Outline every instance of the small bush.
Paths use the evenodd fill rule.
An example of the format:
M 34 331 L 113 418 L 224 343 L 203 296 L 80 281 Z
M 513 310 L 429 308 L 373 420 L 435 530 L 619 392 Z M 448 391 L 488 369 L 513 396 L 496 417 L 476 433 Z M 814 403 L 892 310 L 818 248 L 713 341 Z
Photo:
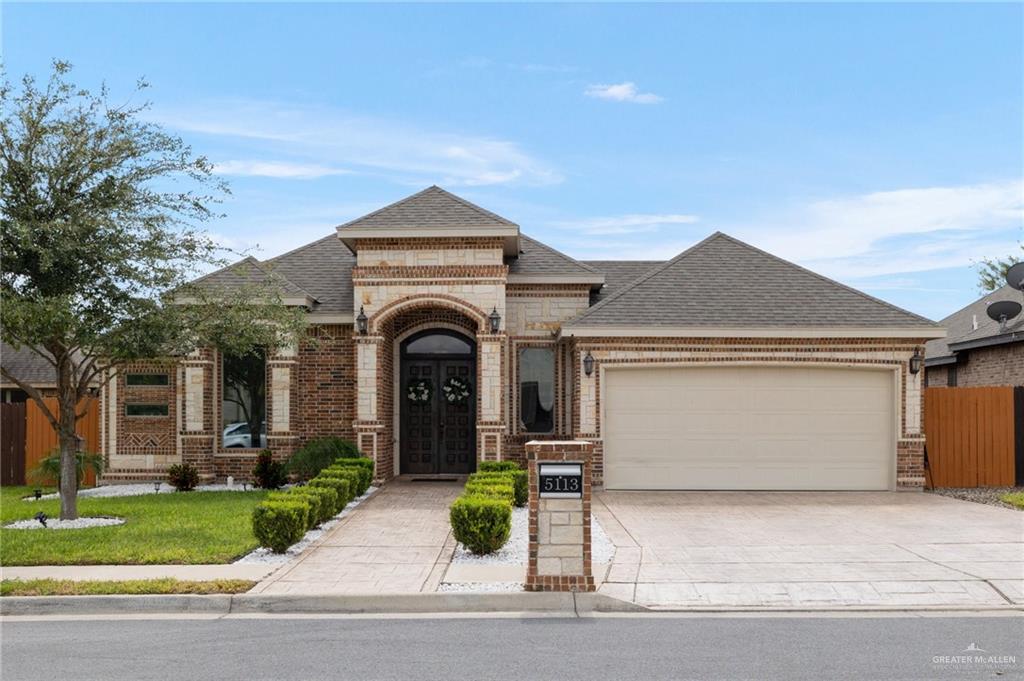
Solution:
M 321 501 L 319 497 L 305 496 L 297 494 L 292 490 L 287 491 L 273 492 L 267 496 L 267 500 L 301 503 L 307 505 L 306 524 L 306 529 L 312 529 L 318 525 L 320 521 Z
M 291 488 L 290 493 L 294 495 L 314 499 L 318 502 L 317 514 L 317 524 L 325 522 L 333 517 L 338 511 L 335 510 L 337 506 L 337 493 L 334 489 L 307 485 Z
M 514 503 L 515 499 L 514 489 L 510 481 L 498 480 L 487 480 L 483 481 L 475 481 L 467 482 L 464 489 L 464 495 L 480 495 L 499 499 L 507 502 L 510 506 Z
M 284 465 L 279 462 L 273 461 L 271 450 L 264 450 L 259 453 L 256 465 L 253 470 L 252 475 L 255 486 L 266 489 L 278 489 L 287 482 L 287 477 Z
M 359 475 L 359 494 L 360 496 L 366 492 L 372 483 L 372 468 L 368 468 L 360 465 L 350 465 L 347 460 L 340 460 L 331 468 L 355 470 Z
M 296 500 L 282 501 L 263 501 L 254 508 L 252 520 L 254 534 L 261 546 L 268 548 L 277 553 L 284 553 L 288 548 L 302 539 L 307 528 L 306 517 L 309 506 Z
M 523 469 L 491 472 L 482 472 L 473 474 L 469 476 L 469 481 L 501 481 L 503 480 L 508 481 L 513 485 L 514 493 L 514 504 L 518 507 L 524 507 L 528 501 L 529 493 L 529 481 L 528 472 Z
M 450 508 L 450 521 L 455 538 L 475 554 L 481 555 L 491 553 L 501 548 L 508 540 L 511 528 L 511 505 L 503 500 L 485 496 L 466 495 L 456 499 Z
M 479 472 L 496 472 L 519 471 L 523 470 L 519 464 L 513 461 L 480 461 L 477 467 Z
M 313 487 L 333 490 L 336 496 L 334 514 L 340 513 L 353 498 L 349 480 L 340 478 L 322 477 L 317 477 L 307 483 L 307 487 Z
M 318 477 L 334 477 L 349 480 L 350 489 L 352 490 L 353 496 L 361 496 L 365 491 L 363 484 L 364 475 L 361 473 L 359 468 L 353 467 L 344 467 L 332 466 L 322 471 Z
M 188 463 L 170 465 L 167 471 L 168 483 L 180 492 L 192 491 L 197 485 L 199 481 L 199 473 L 195 466 Z
M 359 456 L 359 452 L 353 443 L 338 437 L 326 437 L 310 441 L 292 455 L 287 464 L 288 472 L 294 475 L 300 480 L 307 480 L 313 478 L 322 470 L 331 465 L 340 457 Z
M 40 484 L 55 484 L 59 486 L 61 470 L 60 450 L 55 448 L 47 456 L 39 461 L 36 467 L 29 472 L 29 478 Z M 76 471 L 78 486 L 80 487 L 88 470 L 92 470 L 97 477 L 103 474 L 104 466 L 104 461 L 102 456 L 98 454 L 80 452 L 76 454 Z
M 350 465 L 359 466 L 368 469 L 372 475 L 374 468 L 374 463 L 372 459 L 359 455 L 355 456 L 343 456 L 338 458 L 334 463 L 337 465 Z

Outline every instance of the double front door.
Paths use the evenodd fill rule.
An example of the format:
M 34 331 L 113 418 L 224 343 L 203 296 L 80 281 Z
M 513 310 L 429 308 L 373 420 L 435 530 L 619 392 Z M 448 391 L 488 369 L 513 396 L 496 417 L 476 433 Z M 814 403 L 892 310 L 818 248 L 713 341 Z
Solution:
M 475 362 L 472 358 L 458 359 L 425 359 L 403 358 L 401 367 L 400 396 L 400 470 L 406 474 L 466 474 L 474 471 L 476 458 L 475 445 Z

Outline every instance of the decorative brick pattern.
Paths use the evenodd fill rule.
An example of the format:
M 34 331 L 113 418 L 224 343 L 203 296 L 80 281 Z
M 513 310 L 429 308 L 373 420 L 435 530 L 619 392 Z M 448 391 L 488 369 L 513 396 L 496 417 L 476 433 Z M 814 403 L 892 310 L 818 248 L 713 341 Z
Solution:
M 592 572 L 591 531 L 591 460 L 593 447 L 591 443 L 576 441 L 532 441 L 526 444 L 530 487 L 528 507 L 529 517 L 529 541 L 527 574 L 525 588 L 529 591 L 595 591 L 595 583 Z M 566 462 L 581 463 L 583 471 L 583 491 L 580 499 L 541 499 L 539 492 L 538 466 L 539 462 Z

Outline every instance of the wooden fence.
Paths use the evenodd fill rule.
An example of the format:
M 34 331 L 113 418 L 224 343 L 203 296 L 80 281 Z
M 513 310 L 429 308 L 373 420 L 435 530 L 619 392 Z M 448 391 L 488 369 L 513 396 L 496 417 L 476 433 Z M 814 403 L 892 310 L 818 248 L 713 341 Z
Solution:
M 58 437 L 41 408 L 32 399 L 20 404 L 3 404 L 2 439 L 3 467 L 3 485 L 31 483 L 31 471 L 58 446 Z M 97 399 L 93 398 L 87 401 L 86 415 L 78 421 L 76 430 L 83 439 L 85 452 L 99 453 L 99 404 Z M 57 398 L 48 398 L 44 401 L 51 412 L 57 413 Z M 95 475 L 89 470 L 84 479 L 84 485 L 95 485 Z
M 1024 405 L 1024 389 L 1007 386 L 988 387 L 926 388 L 924 396 L 928 473 L 932 487 L 994 487 L 1015 485 L 1024 472 L 1024 463 L 1018 464 L 1017 459 L 1024 455 L 1024 418 L 1020 417 L 1021 408 L 1015 404 L 1019 400 Z

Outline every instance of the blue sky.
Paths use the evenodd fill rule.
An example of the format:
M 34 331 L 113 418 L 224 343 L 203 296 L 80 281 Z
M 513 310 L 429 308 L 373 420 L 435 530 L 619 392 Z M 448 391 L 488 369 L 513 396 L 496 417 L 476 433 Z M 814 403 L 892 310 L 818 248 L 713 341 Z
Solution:
M 662 259 L 718 229 L 931 318 L 941 318 L 978 296 L 972 259 L 1013 253 L 1024 234 L 1024 86 L 1024 9 L 1020 4 L 800 5 L 531 5 L 2 4 L 3 60 L 9 75 L 46 75 L 53 57 L 72 61 L 76 81 L 92 88 L 105 79 L 115 96 L 126 96 L 140 75 L 150 82 L 151 117 L 174 130 L 216 163 L 234 190 L 213 230 L 226 245 L 268 257 L 331 233 L 334 226 L 435 183 L 519 223 L 524 231 L 580 259 Z

